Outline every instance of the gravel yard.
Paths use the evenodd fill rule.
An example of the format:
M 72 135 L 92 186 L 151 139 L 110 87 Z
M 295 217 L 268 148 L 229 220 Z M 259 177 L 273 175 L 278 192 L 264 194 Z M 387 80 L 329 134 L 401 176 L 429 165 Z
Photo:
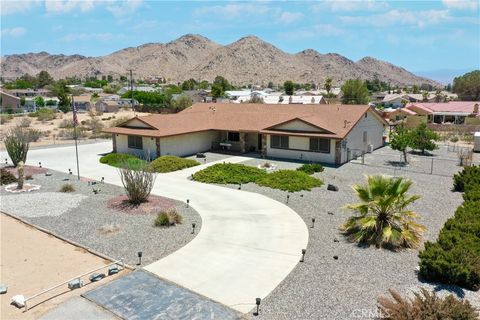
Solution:
M 34 175 L 31 183 L 41 185 L 41 190 L 33 192 L 20 194 L 7 193 L 2 186 L 0 193 L 1 200 L 0 207 L 2 211 L 18 216 L 34 224 L 78 243 L 96 250 L 114 259 L 124 258 L 126 263 L 134 265 L 138 262 L 137 251 L 143 251 L 142 265 L 144 265 L 157 260 L 179 249 L 193 239 L 195 235 L 191 233 L 191 224 L 195 221 L 198 231 L 201 227 L 201 217 L 191 208 L 186 208 L 185 204 L 178 201 L 156 197 L 157 203 L 171 203 L 183 217 L 183 223 L 169 228 L 159 228 L 152 225 L 157 214 L 136 214 L 108 208 L 108 202 L 117 197 L 124 194 L 123 188 L 107 184 L 98 184 L 92 187 L 85 181 L 78 181 L 75 176 L 52 171 L 53 175 L 48 177 L 43 174 Z M 71 193 L 63 193 L 57 192 L 64 183 L 70 183 L 74 185 L 75 191 Z M 92 192 L 93 187 L 101 190 L 97 195 Z
M 367 319 L 377 317 L 376 300 L 379 296 L 388 294 L 387 290 L 391 288 L 403 293 L 410 293 L 421 285 L 438 290 L 442 293 L 454 293 L 460 297 L 464 296 L 480 308 L 479 293 L 456 288 L 446 291 L 444 286 L 436 286 L 421 282 L 417 277 L 416 270 L 418 263 L 418 250 L 410 250 L 395 252 L 373 248 L 363 248 L 346 241 L 337 228 L 353 213 L 342 208 L 346 203 L 358 202 L 351 185 L 365 182 L 364 175 L 382 174 L 393 175 L 393 169 L 372 162 L 370 166 L 356 163 L 349 163 L 337 168 L 325 168 L 325 172 L 314 174 L 326 184 L 309 192 L 298 192 L 290 195 L 289 204 L 304 220 L 307 226 L 311 227 L 313 216 L 316 220 L 314 228 L 310 228 L 309 243 L 304 263 L 299 263 L 287 278 L 262 302 L 260 316 L 254 318 L 269 319 L 345 319 L 360 318 Z M 402 171 L 396 173 L 414 180 L 410 193 L 421 195 L 421 199 L 415 202 L 411 207 L 423 217 L 422 222 L 428 229 L 424 235 L 425 240 L 435 240 L 445 221 L 454 214 L 455 209 L 462 203 L 461 194 L 452 192 L 452 177 L 424 174 L 414 172 Z M 285 203 L 287 192 L 261 187 L 250 183 L 242 186 L 242 190 L 259 193 Z M 297 165 L 290 162 L 273 161 L 281 169 L 285 168 L 294 169 Z M 326 186 L 329 182 L 340 187 L 338 192 L 327 191 Z M 394 152 L 385 148 L 370 155 L 372 159 L 382 159 L 376 153 Z M 254 159 L 243 163 L 255 166 L 263 160 Z M 447 168 L 448 162 L 443 165 L 446 170 L 457 171 L 459 166 Z M 332 256 L 339 256 L 337 261 Z

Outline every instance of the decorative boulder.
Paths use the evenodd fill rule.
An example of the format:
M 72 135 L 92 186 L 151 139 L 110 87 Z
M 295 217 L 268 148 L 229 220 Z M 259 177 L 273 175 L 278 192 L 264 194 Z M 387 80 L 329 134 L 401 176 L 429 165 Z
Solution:
M 197 153 L 196 156 L 196 158 L 206 158 L 206 155 L 203 153 Z
M 52 173 L 47 171 L 45 174 L 45 176 L 52 176 Z
M 109 267 L 108 271 L 108 275 L 111 275 L 116 274 L 120 271 L 118 266 L 114 265 L 116 266 L 113 266 Z
M 79 279 L 77 279 L 70 281 L 68 284 L 68 288 L 71 290 L 77 289 L 82 287 L 84 283 L 83 280 Z
M 0 283 L 0 294 L 4 294 L 7 293 L 8 286 L 2 283 Z
M 25 297 L 22 295 L 16 295 L 11 298 L 11 303 L 19 308 L 23 308 L 25 305 Z
M 334 185 L 330 184 L 328 184 L 327 189 L 327 190 L 334 191 L 338 191 L 338 187 Z
M 105 276 L 105 274 L 101 273 L 94 273 L 90 275 L 89 279 L 91 282 L 95 282 L 100 280 L 104 278 Z

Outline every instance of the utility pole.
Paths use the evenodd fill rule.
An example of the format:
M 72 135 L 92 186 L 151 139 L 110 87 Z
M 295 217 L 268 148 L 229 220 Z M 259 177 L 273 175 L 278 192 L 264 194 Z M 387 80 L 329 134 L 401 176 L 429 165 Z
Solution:
M 128 70 L 130 71 L 130 84 L 131 100 L 131 106 L 133 111 L 135 112 L 134 102 L 133 93 L 133 73 L 132 69 Z

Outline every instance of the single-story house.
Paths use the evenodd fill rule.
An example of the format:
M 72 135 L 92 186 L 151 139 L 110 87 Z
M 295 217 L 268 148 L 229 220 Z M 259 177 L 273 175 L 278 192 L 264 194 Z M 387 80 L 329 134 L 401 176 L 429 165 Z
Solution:
M 108 113 L 113 112 L 117 112 L 122 105 L 119 102 L 119 100 L 115 100 L 103 99 L 98 101 L 97 101 L 94 106 L 95 110 L 99 112 L 106 112 Z
M 77 96 L 73 96 L 73 103 L 77 111 L 81 112 L 85 112 L 89 110 L 91 107 L 91 94 L 84 94 Z
M 465 119 L 468 117 L 472 117 L 476 118 L 480 117 L 479 109 L 480 101 L 449 101 L 451 102 L 429 103 L 408 103 L 405 108 L 415 113 L 415 115 L 427 116 L 427 121 L 430 123 L 448 123 L 461 124 L 465 123 Z
M 148 86 L 133 86 L 133 91 L 150 92 L 157 92 L 158 90 L 156 88 Z M 130 91 L 130 87 L 122 87 L 117 93 L 120 95 L 122 95 Z
M 124 153 L 132 153 L 152 159 L 164 155 L 186 156 L 210 150 L 227 149 L 241 153 L 256 151 L 267 157 L 281 158 L 337 164 L 345 163 L 363 151 L 369 151 L 383 146 L 386 121 L 373 109 L 366 105 L 329 105 L 321 106 L 308 104 L 304 105 L 285 105 L 251 104 L 247 106 L 235 104 L 220 104 L 198 103 L 176 114 L 154 115 L 133 118 L 115 127 L 102 130 L 113 135 L 113 152 Z
M 10 111 L 14 113 L 22 112 L 24 111 L 22 105 L 21 107 L 20 98 L 14 95 L 7 91 L 3 90 L 1 90 L 1 112 L 5 112 Z

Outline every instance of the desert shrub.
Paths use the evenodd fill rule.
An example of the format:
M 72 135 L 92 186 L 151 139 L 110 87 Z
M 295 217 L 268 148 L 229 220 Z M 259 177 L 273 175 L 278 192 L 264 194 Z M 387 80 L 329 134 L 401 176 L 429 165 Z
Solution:
M 29 127 L 31 124 L 32 120 L 26 117 L 24 117 L 18 122 L 18 126 L 25 128 Z
M 174 224 L 181 224 L 183 220 L 183 217 L 177 211 L 175 208 L 170 208 L 172 209 L 167 210 L 167 212 L 166 212 L 170 222 Z
M 0 124 L 4 124 L 13 119 L 13 116 L 9 114 L 3 114 L 1 115 L 0 116 Z
M 166 212 L 159 212 L 154 222 L 154 225 L 157 227 L 163 227 L 170 226 L 170 220 Z
M 383 319 L 392 320 L 411 320 L 418 319 L 441 320 L 445 319 L 468 320 L 472 320 L 477 319 L 478 314 L 468 301 L 462 301 L 449 294 L 445 299 L 440 297 L 434 292 L 430 292 L 422 287 L 420 292 L 415 292 L 413 299 L 404 298 L 398 293 L 392 290 L 388 290 L 393 298 L 381 297 L 378 300 L 378 307 Z
M 56 117 L 55 112 L 53 109 L 47 108 L 40 108 L 39 110 L 35 112 L 36 115 L 38 120 L 41 121 L 50 121 L 55 119 Z
M 76 191 L 75 190 L 74 186 L 72 184 L 66 183 L 64 184 L 60 187 L 59 192 L 67 193 L 72 192 Z
M 71 128 L 64 129 L 59 131 L 58 136 L 59 137 L 60 137 L 67 140 L 72 139 L 74 139 L 75 135 L 75 131 L 76 129 L 76 134 L 77 138 L 84 138 L 88 135 L 84 127 L 78 127 L 75 129 L 73 127 Z
M 455 143 L 459 141 L 459 140 L 458 136 L 454 136 L 450 138 L 450 142 Z
M 134 155 L 129 154 L 115 153 L 110 153 L 100 158 L 100 163 L 108 164 L 109 165 L 115 167 L 120 167 L 124 165 L 128 166 L 130 168 L 134 168 L 141 167 L 147 162 L 144 160 L 140 159 Z
M 193 180 L 206 183 L 231 184 L 243 184 L 251 182 L 256 182 L 260 178 L 266 175 L 266 172 L 264 170 L 240 164 L 224 163 L 222 164 L 216 164 L 197 172 L 192 176 Z
M 288 170 L 280 170 L 275 172 L 268 174 L 260 178 L 257 182 L 258 185 L 291 192 L 299 191 L 304 190 L 310 190 L 315 187 L 319 187 L 324 183 L 318 179 L 313 177 L 302 171 Z
M 12 161 L 15 168 L 20 161 L 26 162 L 26 160 L 29 148 L 30 138 L 28 130 L 19 126 L 12 128 L 5 134 L 4 141 L 5 147 L 9 156 Z
M 72 119 L 63 119 L 58 125 L 59 128 L 72 128 L 74 127 L 74 123 Z
M 454 186 L 454 190 L 462 192 L 466 191 L 469 186 L 475 184 L 480 186 L 480 166 L 474 166 L 466 167 L 461 171 L 453 176 Z
M 0 171 L 0 184 L 3 185 L 9 184 L 12 183 L 17 182 L 17 178 L 11 173 L 7 170 L 3 168 L 1 168 Z
M 30 139 L 31 142 L 35 142 L 39 140 L 39 139 L 42 135 L 42 132 L 40 130 L 31 128 L 27 130 L 29 131 L 28 132 Z
M 463 197 L 464 201 L 469 201 L 473 202 L 476 201 L 480 201 L 480 185 L 475 185 L 470 187 L 469 187 L 467 191 L 463 194 Z
M 42 135 L 45 137 L 49 137 L 51 133 L 51 131 L 50 130 L 46 130 L 42 132 Z
M 201 164 L 197 161 L 189 159 L 185 159 L 180 157 L 167 155 L 168 156 L 163 156 L 158 158 L 151 162 L 152 169 L 156 172 L 163 173 L 175 171 L 195 166 Z
M 156 174 L 151 170 L 150 166 L 146 163 L 140 166 L 133 167 L 128 165 L 127 160 L 120 165 L 119 172 L 121 180 L 130 203 L 138 205 L 147 200 L 153 187 L 156 178 Z
M 323 166 L 320 164 L 316 163 L 313 163 L 309 164 L 304 164 L 300 167 L 296 169 L 299 171 L 302 171 L 306 173 L 311 175 L 317 172 L 323 172 L 324 170 Z
M 30 174 L 25 176 L 25 180 L 33 180 L 33 176 Z
M 104 126 L 102 122 L 97 118 L 95 117 L 91 119 L 86 121 L 85 122 L 86 127 L 94 133 L 99 133 L 102 129 Z

